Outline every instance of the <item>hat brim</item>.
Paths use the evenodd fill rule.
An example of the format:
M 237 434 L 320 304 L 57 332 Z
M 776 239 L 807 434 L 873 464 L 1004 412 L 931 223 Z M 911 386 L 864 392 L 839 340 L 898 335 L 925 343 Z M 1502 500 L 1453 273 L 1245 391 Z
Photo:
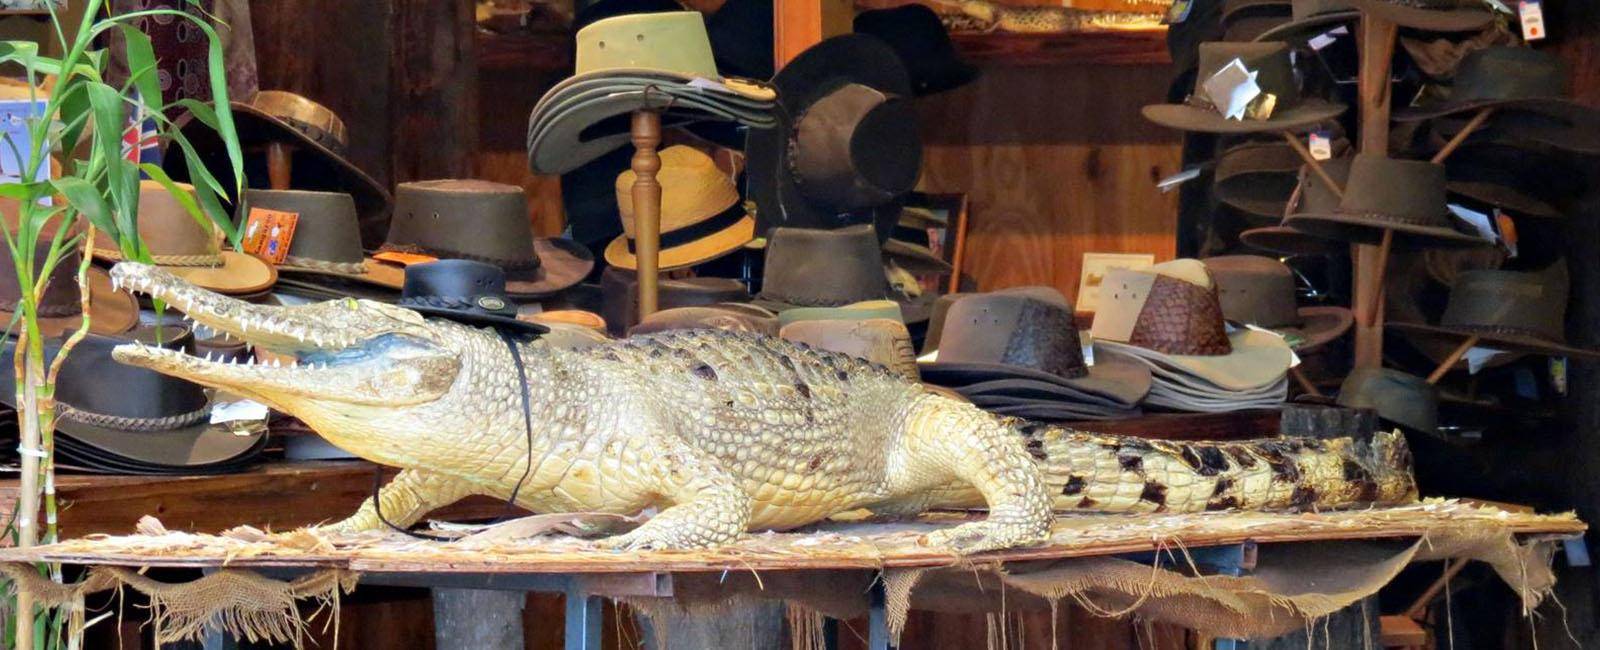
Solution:
M 1292 108 L 1275 111 L 1268 120 L 1245 120 L 1229 119 L 1217 111 L 1184 104 L 1162 104 L 1145 106 L 1140 110 L 1148 120 L 1167 127 L 1187 131 L 1222 134 L 1235 134 L 1292 131 L 1304 130 L 1339 116 L 1346 110 L 1346 106 L 1315 98 L 1307 98 Z
M 96 473 L 130 475 L 149 475 L 172 476 L 217 474 L 238 472 L 248 467 L 259 459 L 259 452 L 266 447 L 268 435 L 261 435 L 253 446 L 234 456 L 216 463 L 179 464 L 142 462 L 79 442 L 69 434 L 64 434 L 57 441 L 57 450 L 62 458 L 74 469 Z M 201 448 L 210 446 L 202 443 Z
M 994 414 L 1048 422 L 1061 422 L 1116 419 L 1135 417 L 1143 414 L 1138 408 L 1108 409 L 1080 409 L 1049 403 L 1017 403 L 1015 404 L 974 404 L 980 408 Z
M 699 121 L 739 122 L 758 130 L 773 126 L 776 120 L 771 113 L 684 95 L 662 93 L 651 86 L 620 85 L 601 91 L 588 99 L 553 101 L 531 115 L 527 142 L 530 167 L 537 173 L 548 174 L 566 173 L 631 141 L 631 130 L 627 116 L 639 109 L 650 107 L 661 108 L 663 128 L 683 126 Z
M 1116 342 L 1097 340 L 1093 343 L 1098 357 L 1102 349 L 1111 352 L 1111 356 L 1121 354 L 1152 362 L 1180 373 L 1191 375 L 1228 391 L 1248 391 L 1270 385 L 1283 379 L 1292 362 L 1293 352 L 1285 340 L 1276 334 L 1246 329 L 1233 332 L 1228 336 L 1232 350 L 1229 354 L 1212 356 L 1188 355 L 1171 355 L 1148 349 Z
M 1384 0 L 1350 0 L 1358 9 L 1387 19 L 1402 27 L 1441 32 L 1455 32 L 1478 31 L 1494 21 L 1494 13 L 1486 4 L 1480 8 L 1466 9 L 1429 9 L 1409 7 Z
M 582 245 L 567 239 L 558 237 L 550 238 L 535 238 L 533 245 L 534 251 L 539 260 L 539 268 L 529 277 L 521 277 L 514 273 L 508 273 L 505 289 L 507 295 L 518 298 L 542 298 L 568 289 L 582 281 L 593 270 L 595 262 L 592 253 Z
M 1391 119 L 1397 122 L 1416 122 L 1493 108 L 1528 112 L 1557 118 L 1569 122 L 1574 129 L 1592 128 L 1600 114 L 1572 99 L 1559 97 L 1541 97 L 1537 98 L 1495 99 L 1478 99 L 1462 101 L 1444 101 L 1432 106 L 1399 107 L 1392 112 Z
M 394 303 L 400 298 L 399 291 L 385 288 L 372 284 L 360 283 L 336 276 L 293 275 L 284 273 L 273 288 L 272 294 L 282 294 L 315 300 L 333 300 L 352 297 L 387 303 Z
M 952 265 L 935 254 L 930 248 L 897 239 L 891 238 L 884 243 L 883 252 L 886 258 L 892 259 L 903 268 L 916 273 L 945 273 L 953 270 Z
M 979 383 L 1023 379 L 1055 384 L 1070 389 L 1111 399 L 1118 404 L 1130 406 L 1138 403 L 1149 392 L 1152 379 L 1149 370 L 1137 364 L 1114 361 L 1103 361 L 1089 367 L 1085 377 L 1067 378 L 1034 369 L 1003 364 L 948 362 L 936 362 L 919 364 L 920 375 L 929 383 L 954 387 Z
M 1447 247 L 1475 247 L 1492 245 L 1491 241 L 1444 226 L 1427 226 L 1395 222 L 1363 214 L 1333 213 L 1293 213 L 1285 219 L 1284 224 L 1307 233 L 1345 242 L 1365 244 L 1380 244 L 1386 230 L 1394 231 L 1394 245 L 1404 248 Z
M 159 266 L 164 270 L 196 286 L 223 294 L 238 295 L 259 293 L 271 287 L 276 283 L 278 276 L 276 269 L 264 261 L 254 256 L 225 249 L 219 253 L 223 263 L 215 267 L 173 266 Z
M 1526 335 L 1452 328 L 1443 326 L 1420 323 L 1386 323 L 1385 327 L 1396 331 L 1437 337 L 1460 341 L 1476 336 L 1481 346 L 1505 351 L 1550 356 L 1560 356 L 1591 360 L 1600 360 L 1600 350 L 1585 349 Z
M 1288 22 L 1269 29 L 1255 37 L 1255 42 L 1283 41 L 1303 41 L 1315 36 L 1319 28 L 1345 23 L 1351 23 L 1359 20 L 1361 15 L 1359 10 L 1347 10 L 1316 15 Z
M 495 328 L 523 334 L 540 335 L 549 332 L 549 328 L 543 325 L 521 320 L 514 317 L 502 316 L 466 311 L 417 305 L 400 305 L 421 314 L 472 326 Z
M 139 305 L 136 297 L 129 293 L 115 290 L 112 286 L 109 274 L 98 266 L 88 268 L 90 317 L 90 332 L 105 335 L 113 335 L 125 333 L 135 328 L 139 323 Z M 47 338 L 54 338 L 75 330 L 82 325 L 82 314 L 75 314 L 70 316 L 52 317 L 41 316 L 37 318 L 41 334 Z M 9 323 L 16 313 L 11 310 L 0 310 L 0 323 Z
M 182 428 L 162 431 L 129 431 L 91 425 L 60 417 L 57 421 L 57 431 L 96 451 L 139 464 L 175 467 L 192 467 L 224 463 L 238 458 L 254 449 L 266 434 L 265 429 L 246 435 L 238 435 L 228 428 L 203 422 Z
M 1081 390 L 1057 383 L 1025 379 L 1000 379 L 967 384 L 951 388 L 973 401 L 979 398 L 1063 402 L 1070 402 L 1076 405 L 1115 408 L 1127 408 L 1136 404 L 1103 395 Z
M 1301 342 L 1292 348 L 1296 353 L 1308 354 L 1316 351 L 1347 333 L 1353 325 L 1353 313 L 1349 308 L 1338 306 L 1308 306 L 1297 309 L 1301 324 L 1295 327 L 1274 328 L 1275 331 L 1288 337 L 1299 338 Z
M 659 250 L 659 266 L 662 271 L 685 268 L 720 258 L 738 250 L 754 238 L 755 220 L 747 215 L 723 229 L 679 246 Z M 609 243 L 604 252 L 605 259 L 612 266 L 632 270 L 637 269 L 637 257 L 628 247 L 629 240 L 624 236 L 620 236 Z
M 296 266 L 287 264 L 277 266 L 281 278 L 290 275 L 334 277 L 361 282 L 390 289 L 401 289 L 404 285 L 404 271 L 402 267 L 392 265 L 367 257 L 362 263 L 365 270 L 361 273 L 351 273 L 322 268 Z
M 1292 227 L 1280 225 L 1246 230 L 1239 235 L 1239 240 L 1247 245 L 1264 251 L 1286 255 L 1313 255 L 1322 256 L 1343 254 L 1349 252 L 1349 243 L 1306 233 Z
M 1561 212 L 1546 202 L 1523 193 L 1514 188 L 1496 183 L 1472 181 L 1449 181 L 1446 186 L 1450 193 L 1506 210 L 1520 216 L 1536 218 L 1559 218 L 1564 216 Z

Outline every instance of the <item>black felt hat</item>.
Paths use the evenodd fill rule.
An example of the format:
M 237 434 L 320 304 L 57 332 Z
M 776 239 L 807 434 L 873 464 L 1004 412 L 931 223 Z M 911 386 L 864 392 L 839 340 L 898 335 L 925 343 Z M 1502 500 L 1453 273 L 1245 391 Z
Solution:
M 401 299 L 396 304 L 424 314 L 472 325 L 485 326 L 510 333 L 534 336 L 550 331 L 545 326 L 516 319 L 517 308 L 506 295 L 504 271 L 495 265 L 468 260 L 441 260 L 407 267 Z
M 910 75 L 914 94 L 919 97 L 934 94 L 967 84 L 979 77 L 979 70 L 961 58 L 936 12 L 922 4 L 908 4 L 893 8 L 863 11 L 854 18 L 854 32 L 877 37 L 898 52 Z

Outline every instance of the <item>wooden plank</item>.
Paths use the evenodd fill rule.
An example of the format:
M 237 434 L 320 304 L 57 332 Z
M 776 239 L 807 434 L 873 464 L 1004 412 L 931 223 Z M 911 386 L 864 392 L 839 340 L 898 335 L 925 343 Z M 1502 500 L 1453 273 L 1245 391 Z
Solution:
M 63 475 L 57 477 L 57 492 L 62 504 L 60 523 L 63 539 L 95 534 L 130 534 L 141 515 L 153 515 L 174 531 L 217 532 L 241 525 L 281 531 L 341 519 L 352 513 L 372 493 L 375 465 L 362 461 L 329 462 L 272 462 L 240 474 L 176 477 Z M 501 516 L 507 509 L 502 502 L 474 497 L 435 514 L 442 519 L 483 519 Z M 14 507 L 18 491 L 17 480 L 0 481 L 0 516 L 7 516 Z M 393 468 L 384 468 L 385 480 L 395 474 Z
M 1166 28 L 1157 29 L 1088 31 L 1057 34 L 954 33 L 952 39 L 963 56 L 972 62 L 1036 66 L 1063 65 L 1166 65 L 1172 62 L 1166 44 Z
M 851 0 L 774 0 L 774 60 L 778 69 L 812 45 L 831 36 L 851 32 L 854 9 Z

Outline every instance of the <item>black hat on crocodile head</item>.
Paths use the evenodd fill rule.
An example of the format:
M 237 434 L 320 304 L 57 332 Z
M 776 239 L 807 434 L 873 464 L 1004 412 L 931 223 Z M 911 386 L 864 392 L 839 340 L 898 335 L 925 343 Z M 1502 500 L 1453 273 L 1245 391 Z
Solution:
M 545 326 L 516 319 L 517 308 L 506 295 L 504 270 L 495 265 L 468 260 L 441 260 L 407 267 L 401 298 L 396 304 L 423 314 L 477 326 L 492 327 L 499 331 L 527 336 L 536 336 L 550 331 Z

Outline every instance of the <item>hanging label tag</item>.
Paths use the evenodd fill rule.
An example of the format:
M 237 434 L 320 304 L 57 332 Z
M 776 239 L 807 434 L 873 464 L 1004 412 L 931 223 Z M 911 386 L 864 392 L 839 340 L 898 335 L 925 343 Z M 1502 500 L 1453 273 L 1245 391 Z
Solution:
M 1454 204 L 1450 204 L 1446 207 L 1455 217 L 1470 225 L 1479 236 L 1492 242 L 1498 240 L 1498 236 L 1489 216 Z
M 299 217 L 298 213 L 251 207 L 242 244 L 245 252 L 275 265 L 282 264 L 287 257 Z
M 1466 352 L 1463 356 L 1467 363 L 1469 374 L 1475 375 L 1491 361 L 1508 353 L 1503 351 L 1490 348 L 1478 347 L 1473 347 Z
M 1091 367 L 1095 365 L 1093 344 L 1093 340 L 1088 331 L 1080 331 L 1080 342 L 1081 354 L 1084 360 L 1086 366 Z
M 1164 178 L 1157 182 L 1157 188 L 1163 193 L 1169 192 L 1183 183 L 1193 179 L 1199 176 L 1202 170 L 1201 166 L 1195 166 Z
M 1182 23 L 1186 21 L 1193 6 L 1193 0 L 1174 0 L 1162 20 L 1162 24 L 1172 25 Z
M 1314 50 L 1319 51 L 1325 48 L 1335 42 L 1339 36 L 1348 34 L 1349 30 L 1343 26 L 1339 26 L 1315 36 L 1308 40 L 1307 44 Z
M 1542 13 L 1542 6 L 1540 0 L 1521 0 L 1518 5 L 1522 34 L 1525 41 L 1543 40 L 1546 36 L 1546 28 Z
M 1550 357 L 1548 361 L 1549 367 L 1550 377 L 1553 389 L 1560 395 L 1566 395 L 1568 390 L 1567 374 L 1568 362 L 1566 357 Z
M 1518 255 L 1518 235 L 1515 224 L 1511 217 L 1497 208 L 1493 216 L 1500 240 L 1507 252 L 1509 257 L 1515 259 Z
M 1325 130 L 1320 130 L 1310 133 L 1308 147 L 1309 151 L 1314 159 L 1320 161 L 1328 160 L 1332 158 L 1332 143 L 1330 133 Z

